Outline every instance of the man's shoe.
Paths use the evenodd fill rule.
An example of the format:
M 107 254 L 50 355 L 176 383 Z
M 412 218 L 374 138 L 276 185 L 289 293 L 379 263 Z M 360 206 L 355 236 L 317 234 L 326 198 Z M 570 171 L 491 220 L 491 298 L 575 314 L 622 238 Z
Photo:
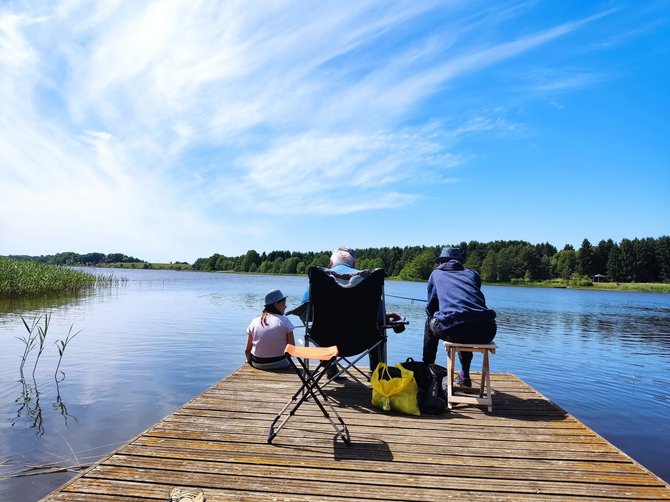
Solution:
M 470 377 L 468 376 L 469 377 L 464 376 L 464 373 L 462 369 L 457 375 L 455 379 L 456 385 L 460 387 L 468 387 L 468 388 L 472 387 L 472 383 Z

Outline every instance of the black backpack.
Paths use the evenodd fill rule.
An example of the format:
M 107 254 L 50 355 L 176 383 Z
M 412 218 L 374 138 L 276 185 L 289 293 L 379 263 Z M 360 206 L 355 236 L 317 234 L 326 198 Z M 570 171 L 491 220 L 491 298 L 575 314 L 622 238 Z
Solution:
M 448 375 L 448 370 L 440 365 L 414 361 L 411 357 L 401 364 L 404 368 L 413 372 L 418 388 L 418 392 L 417 397 L 419 408 L 422 414 L 439 414 L 447 410 L 446 397 L 442 385 L 442 379 Z

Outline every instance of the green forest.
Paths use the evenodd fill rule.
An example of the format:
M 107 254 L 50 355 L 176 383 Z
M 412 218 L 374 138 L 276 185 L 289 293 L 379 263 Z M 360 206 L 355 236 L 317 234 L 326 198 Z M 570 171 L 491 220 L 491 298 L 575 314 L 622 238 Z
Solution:
M 610 239 L 601 241 L 595 246 L 585 238 L 578 250 L 569 245 L 560 250 L 548 243 L 532 244 L 524 241 L 462 242 L 451 246 L 460 248 L 466 260 L 464 265 L 479 272 L 486 283 L 533 283 L 553 281 L 572 286 L 590 286 L 593 282 L 640 283 L 670 283 L 670 236 L 663 236 L 658 238 L 625 239 L 617 243 Z M 49 264 L 73 266 L 82 265 L 107 267 L 116 266 L 132 268 L 170 268 L 203 271 L 219 271 L 273 274 L 305 274 L 310 266 L 328 266 L 331 250 L 312 252 L 284 251 L 261 252 L 250 250 L 240 256 L 227 256 L 219 254 L 197 259 L 192 265 L 178 261 L 168 264 L 154 264 L 120 253 L 94 253 L 80 254 L 69 252 L 37 257 L 23 256 L 8 256 L 13 259 L 36 261 Z M 443 244 L 431 246 L 386 247 L 357 249 L 357 268 L 384 268 L 390 277 L 405 280 L 426 280 L 435 266 L 434 261 Z
M 561 251 L 549 243 L 533 244 L 523 241 L 497 241 L 486 243 L 472 241 L 451 245 L 460 248 L 466 260 L 465 266 L 479 272 L 485 282 L 496 283 L 526 283 L 559 280 L 575 286 L 588 286 L 595 280 L 618 282 L 670 283 L 670 237 L 664 236 L 659 238 L 625 239 L 618 243 L 610 239 L 600 241 L 595 247 L 585 238 L 578 250 L 567 244 Z M 304 274 L 310 266 L 328 266 L 330 251 L 310 252 L 275 251 L 259 253 L 254 250 L 250 250 L 242 256 L 230 257 L 218 254 L 196 260 L 192 266 L 193 270 L 288 274 Z M 389 276 L 404 280 L 426 280 L 435 266 L 434 261 L 443 245 L 427 246 L 388 247 L 357 249 L 357 268 L 384 268 Z

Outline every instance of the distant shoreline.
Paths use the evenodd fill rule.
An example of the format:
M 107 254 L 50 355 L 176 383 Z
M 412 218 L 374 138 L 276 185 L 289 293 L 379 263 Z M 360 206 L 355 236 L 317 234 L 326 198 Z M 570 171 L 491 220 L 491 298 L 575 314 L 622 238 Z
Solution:
M 504 286 L 538 288 L 563 289 L 571 289 L 601 291 L 632 292 L 670 294 L 670 283 L 627 283 L 605 282 L 595 282 L 589 286 L 579 286 L 571 285 L 563 281 L 554 279 L 556 280 L 537 282 L 515 282 L 497 283 L 484 282 L 483 284 L 487 286 Z M 140 268 L 159 270 L 185 270 L 197 272 L 202 272 L 197 270 L 191 270 L 188 265 L 179 263 L 170 264 L 160 263 L 147 263 L 148 267 L 138 266 L 132 266 L 136 264 L 125 263 L 123 264 L 111 264 L 100 268 L 108 268 L 129 269 Z M 211 271 L 217 273 L 228 273 L 250 275 L 258 275 L 254 272 L 242 272 L 230 270 Z M 265 273 L 262 275 L 296 275 L 305 276 L 305 274 L 279 274 Z M 400 280 L 395 277 L 388 277 L 387 280 Z M 413 282 L 426 282 L 424 281 L 410 281 Z
M 561 284 L 550 282 L 531 282 L 527 283 L 483 283 L 488 286 L 507 286 L 537 288 L 564 289 L 587 290 L 603 291 L 624 292 L 656 293 L 665 294 L 670 294 L 670 284 L 658 283 L 621 283 L 607 282 L 595 283 L 591 286 L 573 286 L 565 284 Z

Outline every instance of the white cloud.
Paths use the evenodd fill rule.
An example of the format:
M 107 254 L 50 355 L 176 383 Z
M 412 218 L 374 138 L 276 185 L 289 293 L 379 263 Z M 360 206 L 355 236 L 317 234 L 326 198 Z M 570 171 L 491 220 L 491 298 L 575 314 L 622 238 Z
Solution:
M 479 16 L 462 14 L 463 2 L 269 2 L 168 0 L 157 2 L 71 0 L 41 7 L 40 12 L 20 12 L 21 4 L 0 7 L 0 164 L 1 231 L 13 240 L 12 249 L 40 247 L 45 234 L 61 248 L 77 243 L 80 251 L 106 251 L 102 246 L 138 255 L 153 248 L 184 252 L 196 246 L 204 247 L 214 234 L 220 241 L 263 234 L 262 216 L 276 210 L 289 214 L 345 214 L 406 206 L 424 197 L 423 188 L 457 182 L 452 170 L 471 158 L 455 149 L 462 136 L 511 127 L 509 122 L 473 113 L 478 119 L 444 120 L 424 107 L 427 101 L 453 81 L 536 48 L 583 26 L 598 16 L 508 40 L 483 39 L 474 44 L 464 42 L 481 28 L 511 18 L 519 8 L 515 3 L 496 18 L 495 8 Z M 415 20 L 437 15 L 449 29 L 431 29 L 423 37 Z M 577 74 L 572 80 L 562 79 L 562 88 L 580 85 Z

